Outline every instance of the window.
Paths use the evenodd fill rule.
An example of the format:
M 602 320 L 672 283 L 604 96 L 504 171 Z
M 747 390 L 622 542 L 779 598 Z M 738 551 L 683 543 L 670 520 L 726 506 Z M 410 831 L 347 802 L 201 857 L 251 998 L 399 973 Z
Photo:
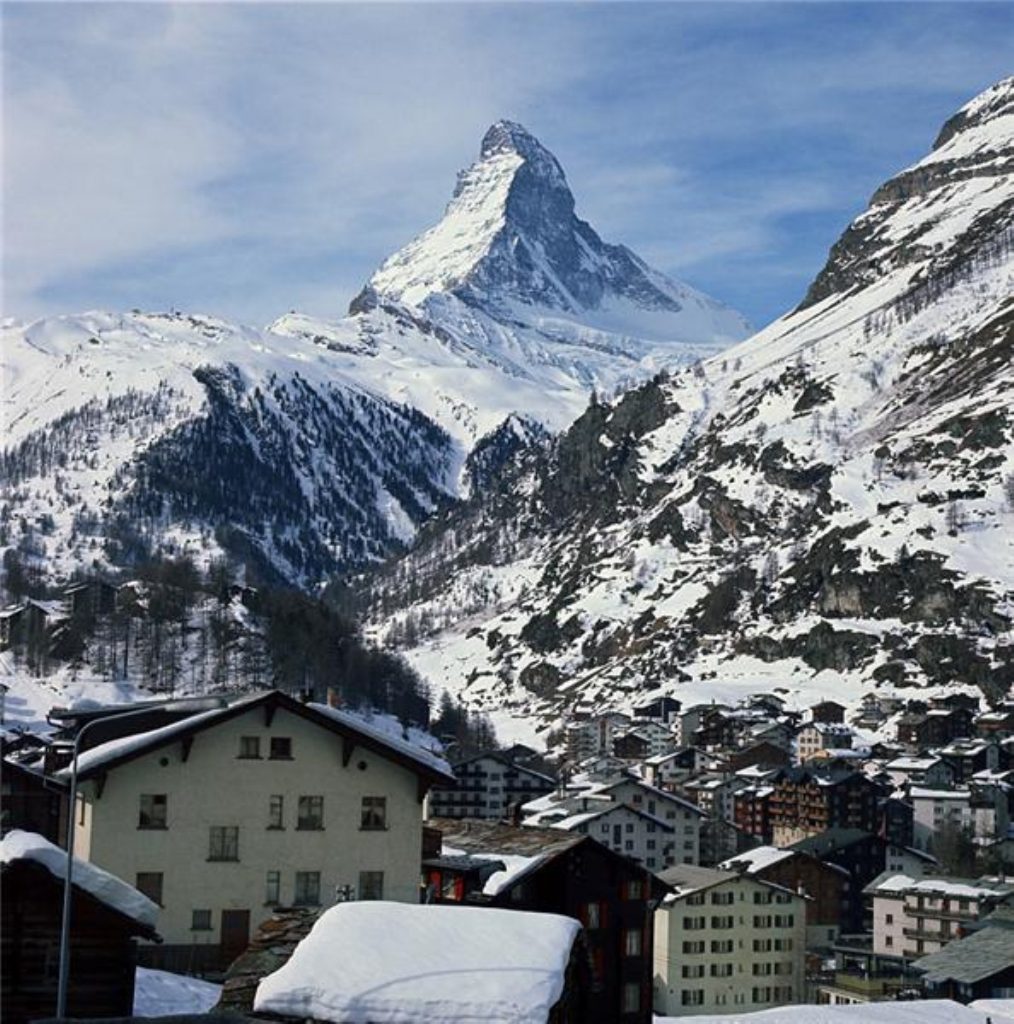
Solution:
M 730 915 L 728 916 L 712 916 L 711 921 L 711 927 L 716 930 L 733 928 L 734 924 L 734 917 Z
M 710 973 L 712 977 L 728 977 L 732 975 L 733 971 L 733 964 L 729 963 L 721 964 L 713 964 L 710 965 Z
M 641 1000 L 640 985 L 636 982 L 626 982 L 623 987 L 622 1000 L 622 1012 L 627 1013 L 635 1013 L 640 1011 L 641 1007 Z
M 684 930 L 703 930 L 706 925 L 706 919 L 703 917 L 683 917 L 683 924 Z
M 772 946 L 772 941 L 769 937 L 765 939 L 753 939 L 753 952 L 766 952 L 771 950 Z
M 139 820 L 138 829 L 165 829 L 167 825 L 167 794 L 140 794 L 140 801 Z
M 386 797 L 378 796 L 363 796 L 361 807 L 361 830 L 383 830 L 387 829 L 386 816 Z
M 238 757 L 242 759 L 260 759 L 260 737 L 254 736 L 240 736 L 240 745 Z
M 726 940 L 711 940 L 710 949 L 712 953 L 731 953 L 734 948 L 734 940 L 730 939 Z
M 682 965 L 681 970 L 681 976 L 684 978 L 699 978 L 704 976 L 705 972 L 705 964 L 692 964 L 690 965 Z
M 626 840 L 624 844 L 625 851 L 632 851 L 634 848 L 634 840 Z
M 627 928 L 624 933 L 624 955 L 629 957 L 640 956 L 642 951 L 642 933 L 640 929 L 636 928 Z
M 320 906 L 320 872 L 295 872 L 295 891 L 294 906 Z
M 596 929 L 604 926 L 604 905 L 597 902 L 590 902 L 585 905 L 584 922 L 587 929 Z
M 754 928 L 771 928 L 771 919 L 770 915 L 755 915 L 753 919 L 753 924 Z
M 270 742 L 270 759 L 292 759 L 292 742 L 290 737 L 271 737 Z
M 274 829 L 276 830 L 284 828 L 284 800 L 283 795 L 271 795 L 269 798 L 269 814 L 268 829 Z
M 297 818 L 297 830 L 323 830 L 323 796 L 313 795 L 311 796 L 302 796 L 298 797 Z
M 633 879 L 626 882 L 624 895 L 626 899 L 633 900 L 639 900 L 643 898 L 643 882 L 639 879 Z
M 703 940 L 698 941 L 684 941 L 682 944 L 682 950 L 684 954 L 689 954 L 691 955 L 704 953 L 705 949 L 705 944 Z
M 681 994 L 681 1001 L 682 1005 L 695 1006 L 704 1004 L 704 990 L 683 990 Z
M 135 887 L 144 895 L 157 904 L 162 905 L 163 889 L 163 872 L 140 872 L 136 874 Z
M 359 876 L 359 900 L 383 900 L 383 893 L 384 872 L 380 871 L 360 871 Z
M 280 871 L 276 870 L 271 870 L 266 873 L 265 905 L 276 905 L 280 903 Z
M 191 931 L 208 931 L 212 930 L 212 911 L 209 909 L 194 909 L 192 912 L 192 918 Z
M 208 859 L 212 861 L 238 861 L 238 838 L 239 828 L 235 826 L 211 826 L 209 836 L 210 841 Z
M 715 905 L 729 905 L 733 903 L 735 894 L 731 891 L 725 892 L 713 892 L 711 895 L 711 903 Z
M 753 895 L 753 902 L 756 904 L 770 904 L 771 900 L 771 893 L 767 891 L 755 891 Z
M 885 946 L 889 947 L 893 947 L 893 936 L 887 935 L 889 936 L 885 936 Z
M 889 913 L 885 915 L 885 924 L 893 924 L 893 914 Z

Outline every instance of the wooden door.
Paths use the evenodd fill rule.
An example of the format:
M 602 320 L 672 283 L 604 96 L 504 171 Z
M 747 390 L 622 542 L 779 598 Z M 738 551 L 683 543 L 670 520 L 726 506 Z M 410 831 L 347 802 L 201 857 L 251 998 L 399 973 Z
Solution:
M 221 949 L 223 961 L 228 964 L 247 949 L 249 942 L 250 910 L 223 910 L 221 921 Z

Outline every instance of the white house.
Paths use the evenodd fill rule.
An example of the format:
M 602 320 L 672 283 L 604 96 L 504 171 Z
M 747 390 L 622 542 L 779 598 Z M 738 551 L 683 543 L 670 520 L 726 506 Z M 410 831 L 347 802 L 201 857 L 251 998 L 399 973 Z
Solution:
M 674 1016 L 746 1012 L 804 1000 L 804 962 L 806 939 L 806 898 L 795 891 L 745 875 L 692 866 L 678 866 L 661 873 L 660 878 L 673 889 L 655 912 L 655 952 L 654 1009 L 659 1015 Z
M 299 702 L 278 691 L 251 696 L 153 730 L 105 742 L 79 755 L 79 801 L 74 813 L 76 853 L 133 884 L 162 907 L 160 930 L 170 946 L 219 946 L 223 959 L 246 948 L 251 928 L 276 905 L 329 906 L 337 897 L 417 902 L 423 801 L 429 785 L 453 777 L 441 755 L 420 745 L 425 734 L 405 734 L 394 720 L 382 715 L 368 720 L 343 710 Z
M 979 920 L 1014 895 L 1014 885 L 985 879 L 971 880 L 942 877 L 914 877 L 884 871 L 863 892 L 872 899 L 873 915 L 873 953 L 913 957 L 935 952 L 963 933 L 968 924 Z

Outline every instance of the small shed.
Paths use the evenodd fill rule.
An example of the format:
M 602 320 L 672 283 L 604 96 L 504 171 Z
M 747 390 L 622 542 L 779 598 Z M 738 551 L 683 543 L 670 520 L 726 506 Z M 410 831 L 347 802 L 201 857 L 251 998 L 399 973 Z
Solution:
M 0 941 L 2 945 L 2 1000 L 4 1024 L 18 1024 L 55 1015 L 66 852 L 36 833 L 14 830 L 0 842 Z M 128 884 L 86 862 L 75 859 L 73 868 L 72 915 L 68 1017 L 81 1018 L 130 1016 L 133 1005 L 137 937 L 159 942 L 155 926 L 159 907 Z
M 372 901 L 340 904 L 325 911 L 285 965 L 259 982 L 254 1005 L 255 1012 L 305 1020 L 336 1022 L 369 1021 L 373 1024 L 449 1024 L 480 1021 L 526 1024 L 575 1024 L 586 1019 L 582 1002 L 587 980 L 578 976 L 585 959 L 578 950 L 581 927 L 576 920 L 558 915 L 474 907 L 422 905 Z

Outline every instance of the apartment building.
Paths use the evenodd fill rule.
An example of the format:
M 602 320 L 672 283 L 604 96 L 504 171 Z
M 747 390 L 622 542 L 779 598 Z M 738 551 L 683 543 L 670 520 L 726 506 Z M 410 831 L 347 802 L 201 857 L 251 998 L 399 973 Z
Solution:
M 865 889 L 865 895 L 873 900 L 873 949 L 875 953 L 912 958 L 936 952 L 964 933 L 967 926 L 978 921 L 1000 906 L 1009 905 L 1014 894 L 1014 884 L 988 879 L 973 880 L 943 877 L 915 877 L 884 872 Z
M 523 804 L 553 791 L 557 782 L 551 777 L 494 752 L 487 752 L 457 763 L 453 767 L 458 782 L 452 786 L 434 785 L 429 795 L 429 811 L 432 816 L 442 818 L 485 818 L 497 820 L 508 816 L 515 809 L 519 810 Z
M 854 828 L 874 832 L 878 823 L 878 787 L 861 773 L 854 771 L 831 771 L 825 772 L 797 768 L 781 770 L 771 781 L 773 791 L 769 800 L 769 816 L 773 845 L 787 846 L 809 836 L 821 834 L 831 828 Z
M 659 878 L 672 889 L 655 912 L 655 970 L 654 983 L 655 1013 L 665 1016 L 686 1016 L 709 1013 L 745 1012 L 804 1000 L 804 955 L 806 936 L 806 898 L 792 890 L 744 875 L 685 865 L 661 872 Z
M 79 801 L 74 813 L 76 853 L 130 883 L 161 906 L 160 930 L 170 948 L 193 950 L 193 962 L 226 962 L 246 947 L 252 928 L 277 905 L 328 906 L 339 898 L 380 899 L 411 902 L 418 901 L 423 802 L 428 786 L 453 778 L 442 757 L 420 745 L 421 735 L 405 734 L 395 721 L 379 714 L 369 721 L 341 709 L 302 703 L 274 690 L 242 699 L 156 729 L 108 741 L 79 755 Z

